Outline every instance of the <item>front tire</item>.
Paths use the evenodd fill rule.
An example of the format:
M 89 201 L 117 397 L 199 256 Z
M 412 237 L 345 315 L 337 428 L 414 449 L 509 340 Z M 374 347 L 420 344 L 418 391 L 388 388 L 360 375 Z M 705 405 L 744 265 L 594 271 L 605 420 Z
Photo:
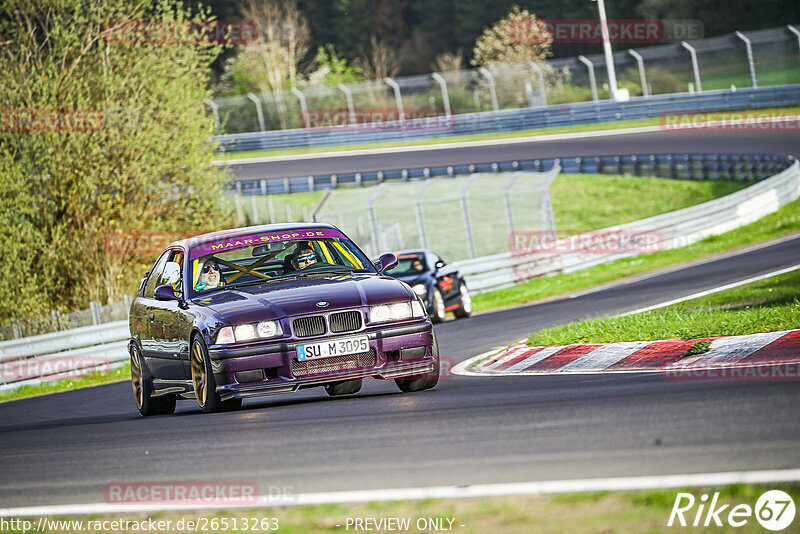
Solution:
M 354 394 L 360 391 L 363 382 L 360 378 L 356 380 L 352 380 L 333 383 L 325 385 L 325 389 L 328 395 L 333 397 L 338 396 Z
M 438 344 L 435 333 L 433 332 L 432 352 L 435 360 L 434 369 L 428 373 L 414 377 L 403 379 L 395 379 L 396 386 L 404 393 L 420 391 L 432 388 L 438 383 L 440 369 L 440 365 Z
M 162 415 L 174 413 L 176 405 L 176 397 L 172 395 L 165 395 L 157 397 L 151 397 L 154 390 L 152 383 L 152 377 L 149 370 L 146 366 L 140 350 L 135 344 L 131 344 L 130 348 L 131 370 L 131 382 L 137 407 L 142 416 Z
M 435 324 L 444 322 L 446 317 L 445 304 L 441 291 L 436 287 L 433 288 L 431 320 Z
M 202 412 L 207 413 L 212 413 L 221 411 L 225 408 L 220 396 L 216 391 L 216 385 L 206 345 L 202 337 L 198 335 L 193 338 L 191 348 L 191 371 L 193 388 L 197 402 Z
M 454 310 L 454 315 L 458 318 L 464 318 L 469 317 L 472 313 L 472 308 L 473 310 L 471 295 L 463 280 L 460 285 L 460 298 L 459 307 Z

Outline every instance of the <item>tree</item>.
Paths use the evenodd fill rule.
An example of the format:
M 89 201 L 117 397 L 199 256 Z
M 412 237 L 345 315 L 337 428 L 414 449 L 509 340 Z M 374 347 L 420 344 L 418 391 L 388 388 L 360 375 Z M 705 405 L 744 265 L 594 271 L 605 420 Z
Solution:
M 282 128 L 287 128 L 289 123 L 288 113 L 282 93 L 286 89 L 297 85 L 302 62 L 310 50 L 311 37 L 308 22 L 298 8 L 295 0 L 250 0 L 242 14 L 246 19 L 255 23 L 258 29 L 258 37 L 255 41 L 244 46 L 239 53 L 233 67 L 235 79 L 244 80 L 247 84 L 263 92 L 272 91 L 276 93 L 275 102 L 280 119 Z
M 87 308 L 90 300 L 113 303 L 134 292 L 138 281 L 155 259 L 153 251 L 139 255 L 137 234 L 151 232 L 211 231 L 231 224 L 231 214 L 221 206 L 220 198 L 228 178 L 212 166 L 214 123 L 204 110 L 208 67 L 222 47 L 204 38 L 173 39 L 171 31 L 186 37 L 192 21 L 203 28 L 207 13 L 188 13 L 178 0 L 160 0 L 152 9 L 135 0 L 95 0 L 90 5 L 81 0 L 0 0 L 0 54 L 5 74 L 0 80 L 0 203 L 0 239 L 4 247 L 4 261 L 0 263 L 0 317 L 33 315 L 55 308 Z M 121 237 L 127 246 L 110 247 L 114 236 Z
M 370 43 L 367 48 L 362 50 L 361 56 L 357 62 L 357 64 L 367 79 L 376 80 L 382 80 L 387 77 L 394 77 L 397 73 L 399 69 L 399 61 L 393 48 L 377 38 L 373 33 L 370 38 Z
M 472 65 L 485 66 L 502 63 L 511 64 L 526 63 L 530 61 L 540 61 L 552 55 L 551 46 L 553 40 L 546 27 L 544 22 L 537 18 L 534 14 L 515 5 L 505 17 L 490 27 L 485 29 L 476 42 L 473 51 Z

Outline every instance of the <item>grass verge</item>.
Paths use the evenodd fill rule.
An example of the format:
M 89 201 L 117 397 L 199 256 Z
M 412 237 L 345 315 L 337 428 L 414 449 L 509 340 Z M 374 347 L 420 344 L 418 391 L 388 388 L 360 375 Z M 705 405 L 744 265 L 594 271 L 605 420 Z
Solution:
M 669 533 L 681 528 L 676 520 L 672 527 L 667 526 L 678 492 L 695 495 L 696 505 L 683 515 L 692 532 L 737 533 L 765 532 L 754 517 L 750 516 L 742 527 L 734 528 L 727 524 L 728 513 L 735 505 L 747 505 L 754 510 L 758 497 L 768 490 L 779 489 L 789 494 L 795 502 L 800 502 L 800 483 L 766 485 L 737 485 L 718 487 L 613 492 L 599 491 L 595 492 L 461 499 L 432 499 L 416 501 L 374 502 L 359 504 L 334 504 L 302 507 L 234 510 L 214 512 L 166 512 L 125 514 L 122 519 L 130 521 L 170 521 L 173 527 L 183 521 L 184 531 L 190 531 L 186 523 L 205 525 L 209 532 L 233 532 L 235 523 L 240 531 L 261 532 L 267 529 L 243 529 L 244 520 L 252 524 L 278 525 L 270 530 L 285 533 L 331 533 L 361 530 L 354 527 L 354 520 L 393 518 L 408 521 L 408 530 L 377 528 L 373 522 L 369 530 L 384 532 L 401 531 L 414 532 L 438 530 L 432 525 L 442 525 L 441 529 L 465 533 L 530 533 L 557 534 L 579 532 L 634 532 Z M 716 508 L 727 505 L 719 517 L 724 526 L 692 527 L 701 495 L 719 493 Z M 50 520 L 83 520 L 85 527 L 88 522 L 119 520 L 121 516 L 91 516 L 87 517 L 55 517 Z M 704 521 L 708 506 L 704 506 L 700 522 Z M 64 529 L 57 532 L 81 532 L 76 529 Z M 130 532 L 110 530 L 106 532 Z M 226 521 L 228 528 L 222 528 Z
M 562 274 L 534 279 L 510 288 L 493 291 L 474 296 L 473 302 L 475 311 L 484 311 L 506 306 L 518 305 L 553 296 L 584 289 L 632 276 L 702 258 L 714 254 L 776 238 L 800 231 L 800 199 L 781 208 L 777 211 L 753 223 L 720 235 L 710 237 L 688 246 L 619 260 L 570 274 Z
M 565 345 L 569 344 L 668 339 L 691 339 L 725 335 L 741 335 L 761 332 L 786 330 L 800 327 L 800 270 L 788 273 L 717 293 L 647 312 L 620 317 L 613 317 L 584 320 L 546 329 L 531 336 L 528 341 L 528 345 Z M 699 354 L 708 350 L 708 346 L 698 343 L 689 350 L 694 354 Z
M 534 136 L 595 131 L 611 130 L 660 125 L 661 118 L 642 119 L 599 123 L 506 132 L 435 137 L 410 141 L 395 141 L 348 145 L 336 145 L 332 146 L 249 151 L 216 154 L 216 161 L 223 161 L 250 158 L 317 153 L 322 153 L 342 151 L 417 146 L 423 147 L 435 144 L 445 144 L 500 139 L 509 139 Z M 757 110 L 751 110 L 760 114 L 789 115 L 794 115 L 800 112 L 800 106 Z

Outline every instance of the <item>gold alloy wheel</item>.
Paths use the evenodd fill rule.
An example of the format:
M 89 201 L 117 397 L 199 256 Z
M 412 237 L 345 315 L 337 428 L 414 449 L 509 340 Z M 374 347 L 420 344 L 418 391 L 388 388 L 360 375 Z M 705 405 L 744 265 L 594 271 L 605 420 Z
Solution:
M 135 348 L 131 348 L 130 352 L 131 364 L 131 380 L 134 396 L 138 407 L 141 408 L 143 404 L 144 396 L 143 385 L 142 370 L 141 363 L 139 359 L 137 351 Z
M 206 402 L 207 392 L 207 378 L 205 360 L 201 344 L 198 340 L 194 340 L 192 348 L 191 367 L 192 379 L 195 395 L 200 406 L 204 406 Z

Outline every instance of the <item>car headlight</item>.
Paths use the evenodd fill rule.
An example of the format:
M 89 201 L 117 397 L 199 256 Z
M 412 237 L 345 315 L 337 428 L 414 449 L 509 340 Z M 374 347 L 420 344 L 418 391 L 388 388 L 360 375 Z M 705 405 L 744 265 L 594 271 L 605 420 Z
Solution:
M 424 297 L 427 293 L 427 289 L 425 285 L 421 283 L 417 284 L 412 287 L 413 291 L 418 295 Z
M 246 341 L 256 339 L 257 335 L 255 325 L 251 324 L 242 324 L 234 327 L 234 336 L 237 342 L 242 341 Z
M 276 337 L 282 335 L 282 329 L 279 321 L 263 321 L 258 323 L 251 323 L 239 325 L 232 327 L 225 327 L 220 330 L 217 336 L 216 344 L 224 344 Z
M 420 303 L 416 300 L 375 306 L 370 307 L 369 316 L 370 323 L 378 323 L 394 321 L 399 321 L 416 317 L 424 317 L 425 313 Z

